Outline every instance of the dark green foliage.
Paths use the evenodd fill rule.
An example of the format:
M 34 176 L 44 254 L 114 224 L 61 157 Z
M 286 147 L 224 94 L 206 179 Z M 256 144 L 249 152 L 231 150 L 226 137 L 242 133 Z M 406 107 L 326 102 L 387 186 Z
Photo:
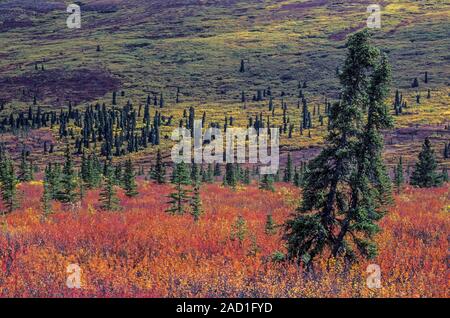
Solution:
M 343 255 L 347 261 L 357 260 L 358 254 L 370 258 L 376 256 L 377 250 L 372 238 L 379 229 L 376 223 L 384 214 L 386 204 L 390 202 L 390 182 L 381 155 L 383 145 L 382 130 L 392 126 L 384 101 L 388 95 L 390 69 L 386 57 L 376 48 L 369 43 L 369 31 L 365 30 L 351 36 L 347 42 L 348 54 L 339 76 L 342 88 L 340 101 L 329 108 L 329 128 L 326 147 L 322 150 L 321 154 L 310 162 L 306 171 L 302 203 L 294 217 L 286 223 L 285 239 L 288 247 L 288 257 L 308 265 L 319 255 L 326 251 L 330 251 L 330 256 Z
M 65 161 L 63 167 L 58 191 L 56 194 L 56 199 L 61 202 L 69 204 L 72 204 L 78 201 L 79 197 L 77 190 L 78 186 L 78 178 L 74 168 L 74 165 L 69 145 L 67 143 L 65 153 Z
M 192 182 L 190 172 L 186 163 L 182 162 L 181 163 L 175 164 L 175 166 L 172 172 L 171 183 L 176 184 L 180 183 L 186 185 L 190 185 Z
M 173 173 L 172 179 L 172 183 L 175 184 L 175 191 L 168 196 L 170 199 L 168 203 L 170 204 L 169 208 L 165 211 L 173 215 L 183 215 L 186 211 L 186 205 L 189 201 L 188 192 L 186 186 L 191 185 L 191 180 L 189 171 L 186 164 L 183 161 L 175 166 Z
M 21 161 L 19 169 L 19 180 L 22 182 L 28 182 L 32 180 L 33 180 L 33 168 L 31 162 L 29 162 L 28 157 L 28 153 L 27 153 L 24 148 L 21 153 Z
M 245 72 L 245 63 L 243 59 L 241 61 L 240 67 L 240 71 L 241 73 Z
M 274 182 L 273 176 L 269 174 L 264 174 L 261 179 L 259 185 L 259 189 L 269 191 L 275 191 L 273 184 Z
M 447 169 L 445 166 L 442 171 L 442 181 L 445 183 L 449 182 L 449 178 Z
M 49 182 L 47 174 L 44 176 L 43 185 L 43 193 L 41 199 L 41 201 L 43 213 L 44 218 L 48 217 L 52 212 L 52 201 L 51 186 Z
M 205 182 L 209 183 L 213 183 L 214 181 L 214 173 L 213 166 L 210 162 L 210 164 L 208 164 L 208 167 L 206 173 L 206 178 Z
M 199 183 L 196 183 L 193 189 L 193 196 L 191 200 L 191 214 L 193 217 L 195 222 L 198 222 L 200 217 L 203 213 L 202 208 L 202 204 L 200 196 L 200 187 Z
M 117 98 L 117 92 L 114 91 L 112 97 L 112 105 L 117 105 L 117 101 L 116 96 Z
M 119 201 L 116 194 L 115 183 L 115 177 L 112 165 L 110 162 L 107 166 L 104 177 L 102 189 L 100 193 L 100 197 L 101 209 L 109 211 L 115 211 L 120 210 Z
M 239 215 L 235 222 L 232 226 L 231 234 L 230 236 L 231 240 L 238 240 L 239 244 L 242 245 L 248 231 L 246 221 L 243 216 Z
M 249 168 L 246 168 L 244 172 L 243 181 L 243 182 L 245 185 L 249 185 L 251 182 L 250 176 L 250 172 Z
M 400 157 L 398 161 L 398 163 L 395 169 L 395 176 L 394 174 L 396 189 L 397 187 L 397 192 L 400 193 L 401 188 L 404 182 L 403 170 L 402 157 Z
M 151 173 L 151 179 L 155 181 L 159 184 L 164 184 L 166 180 L 165 179 L 166 171 L 165 166 L 163 162 L 162 157 L 160 150 L 161 149 L 158 149 L 156 159 L 156 163 Z
M 131 159 L 128 159 L 125 164 L 124 171 L 123 179 L 123 183 L 122 186 L 125 191 L 125 195 L 129 197 L 134 197 L 138 195 L 139 194 L 137 190 L 136 177 Z
M 17 191 L 16 187 L 18 182 L 15 172 L 13 161 L 6 155 L 2 154 L 0 157 L 0 189 L 4 207 L 5 207 L 5 211 L 1 214 L 10 213 L 18 207 L 17 196 Z
M 195 163 L 193 163 L 192 162 L 190 171 L 191 175 L 191 180 L 193 184 L 195 184 L 199 182 L 201 182 L 201 172 L 198 165 Z
M 123 171 L 121 163 L 119 163 L 115 166 L 114 171 L 114 173 L 115 185 L 120 186 L 122 186 L 123 182 Z
M 48 188 L 51 200 L 57 199 L 57 195 L 60 191 L 61 183 L 61 170 L 59 164 L 52 165 L 52 163 L 50 163 L 46 166 L 45 170 L 44 181 L 45 179 L 48 184 Z
M 293 179 L 294 175 L 293 170 L 293 166 L 292 162 L 291 155 L 292 154 L 288 153 L 287 164 L 285 168 L 283 180 L 285 182 L 291 182 Z
M 219 163 L 216 163 L 214 167 L 214 176 L 216 177 L 221 176 L 221 168 Z
M 430 139 L 426 138 L 423 144 L 422 149 L 418 157 L 419 161 L 415 164 L 415 169 L 412 174 L 410 183 L 411 185 L 423 188 L 436 187 L 442 185 L 442 176 L 437 173 L 437 164 L 435 154 L 433 148 L 432 150 Z
M 223 184 L 224 186 L 228 186 L 232 188 L 235 188 L 237 184 L 237 178 L 236 174 L 235 167 L 232 163 L 227 163 L 226 166 L 225 175 L 223 179 Z
M 87 158 L 83 151 L 81 162 L 81 169 L 80 174 L 82 182 L 86 185 L 86 187 L 90 189 L 99 187 L 101 182 L 101 170 L 100 164 L 95 154 L 91 155 Z

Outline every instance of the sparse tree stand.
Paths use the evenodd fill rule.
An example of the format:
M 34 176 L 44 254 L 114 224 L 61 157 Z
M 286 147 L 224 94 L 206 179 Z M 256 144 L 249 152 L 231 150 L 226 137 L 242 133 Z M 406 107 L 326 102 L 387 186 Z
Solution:
M 419 161 L 415 164 L 415 169 L 412 174 L 411 179 L 411 185 L 416 186 L 421 188 L 425 188 L 441 186 L 443 182 L 443 177 L 436 172 L 437 164 L 435 154 L 433 149 L 432 149 L 430 140 L 426 138 L 422 146 L 422 150 L 419 154 Z
M 347 263 L 357 260 L 360 255 L 371 259 L 377 254 L 377 248 L 372 238 L 380 230 L 376 223 L 386 211 L 385 207 L 391 200 L 391 183 L 381 156 L 383 145 L 382 130 L 392 126 L 391 119 L 384 102 L 389 92 L 390 69 L 386 57 L 375 47 L 371 45 L 369 32 L 365 30 L 351 36 L 347 42 L 348 54 L 339 76 L 342 87 L 340 101 L 331 106 L 327 144 L 318 157 L 310 161 L 308 168 L 305 172 L 305 179 L 302 203 L 295 216 L 286 223 L 286 231 L 284 237 L 287 242 L 288 258 L 311 267 L 315 258 L 325 252 L 331 257 L 341 256 Z
M 187 166 L 183 161 L 175 166 L 172 179 L 172 183 L 175 184 L 175 191 L 168 195 L 170 199 L 168 203 L 171 204 L 170 205 L 166 212 L 172 215 L 183 215 L 186 211 L 186 204 L 189 200 L 188 193 L 186 186 L 191 184 L 190 174 L 188 170 Z
M 136 177 L 133 167 L 131 159 L 128 159 L 125 164 L 125 166 L 123 178 L 123 188 L 125 191 L 125 195 L 129 197 L 134 197 L 138 195 L 139 194 L 137 190 Z

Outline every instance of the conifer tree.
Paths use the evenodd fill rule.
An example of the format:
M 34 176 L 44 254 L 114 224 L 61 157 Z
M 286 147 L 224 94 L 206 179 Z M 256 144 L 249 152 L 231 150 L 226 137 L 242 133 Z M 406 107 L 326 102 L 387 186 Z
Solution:
M 447 169 L 445 166 L 442 171 L 442 179 L 443 183 L 445 183 L 449 182 L 449 178 Z
M 235 167 L 232 163 L 227 163 L 225 169 L 226 167 L 225 175 L 223 180 L 223 184 L 224 186 L 228 186 L 232 188 L 235 188 L 237 184 L 237 181 Z
M 153 180 L 154 180 L 159 184 L 164 184 L 165 182 L 165 176 L 166 172 L 164 162 L 163 164 L 162 156 L 160 150 L 161 149 L 158 149 L 156 159 L 156 163 L 152 171 L 151 178 Z
M 106 167 L 106 172 L 103 179 L 103 186 L 100 195 L 101 209 L 109 211 L 116 211 L 120 209 L 119 202 L 116 194 L 115 183 L 115 178 L 113 168 L 111 163 Z
M 432 150 L 430 139 L 426 138 L 422 146 L 422 150 L 419 154 L 418 159 L 420 160 L 415 164 L 415 169 L 412 174 L 411 179 L 411 185 L 423 188 L 436 187 L 442 185 L 442 176 L 437 173 L 437 164 L 435 154 L 433 148 Z
M 241 73 L 245 72 L 245 63 L 243 59 L 241 59 L 240 70 Z
M 202 204 L 200 196 L 200 183 L 196 183 L 193 189 L 193 196 L 191 202 L 191 214 L 193 217 L 195 222 L 198 222 L 200 217 L 203 213 L 202 208 Z
M 209 183 L 213 183 L 214 181 L 214 174 L 213 167 L 211 163 L 209 163 L 208 166 L 206 174 L 207 175 L 206 182 Z
M 200 170 L 197 164 L 195 163 L 191 163 L 191 172 L 190 170 L 191 176 L 191 180 L 193 184 L 195 184 L 201 181 L 201 175 Z
M 79 198 L 81 202 L 84 200 L 85 195 L 86 191 L 86 187 L 85 183 L 82 178 L 81 173 L 81 171 L 78 171 L 77 176 L 78 174 L 77 180 L 78 178 L 79 188 Z
M 67 143 L 65 153 L 65 160 L 62 171 L 61 180 L 60 186 L 56 195 L 56 199 L 61 202 L 69 204 L 77 203 L 78 197 L 77 189 L 78 185 L 77 175 L 74 168 L 74 165 L 69 145 Z
M 168 195 L 170 199 L 168 203 L 171 204 L 170 205 L 166 212 L 173 215 L 183 215 L 186 211 L 186 205 L 189 201 L 188 192 L 186 186 L 190 185 L 191 181 L 189 171 L 186 164 L 183 162 L 176 164 L 173 173 L 172 182 L 175 186 L 175 191 Z
M 242 246 L 244 240 L 247 234 L 248 228 L 247 230 L 247 225 L 246 221 L 242 215 L 239 215 L 235 222 L 232 226 L 231 234 L 230 236 L 231 240 L 238 240 L 239 244 Z
M 398 161 L 398 163 L 395 169 L 395 184 L 397 189 L 397 193 L 400 193 L 401 188 L 404 182 L 403 170 L 402 157 L 400 157 Z
M 89 170 L 88 161 L 86 157 L 84 150 L 82 153 L 80 168 L 80 173 L 81 181 L 84 181 L 82 182 L 87 183 L 89 178 Z
M 288 153 L 287 164 L 285 168 L 284 174 L 283 181 L 288 183 L 292 181 L 293 179 L 293 167 L 292 162 L 291 155 L 292 154 Z
M 61 180 L 61 176 L 60 169 L 58 164 L 54 165 L 53 166 L 51 162 L 46 166 L 45 170 L 44 179 L 46 179 L 48 184 L 49 189 L 50 197 L 52 200 L 57 199 L 57 195 L 60 190 Z
M 214 176 L 216 177 L 220 177 L 221 175 L 221 168 L 219 163 L 216 163 L 214 167 Z
M 293 184 L 297 187 L 301 187 L 302 179 L 301 174 L 297 168 L 296 168 L 294 172 Z
M 131 159 L 128 159 L 125 163 L 124 173 L 123 178 L 123 188 L 125 191 L 125 195 L 129 197 L 134 197 L 138 195 L 139 194 L 137 190 L 136 177 Z
M 207 183 L 205 182 L 207 182 L 207 178 L 208 178 L 206 170 L 205 171 L 204 167 L 202 163 L 200 170 L 201 182 Z
M 262 178 L 259 185 L 259 189 L 263 190 L 270 191 L 274 192 L 275 190 L 273 184 L 273 176 L 269 174 L 264 174 L 262 177 Z
M 159 107 L 162 108 L 164 107 L 165 103 L 162 91 L 160 94 L 159 105 Z
M 114 169 L 114 173 L 115 185 L 120 186 L 118 187 L 122 186 L 123 176 L 123 172 L 122 165 L 119 161 L 115 167 Z
M 116 99 L 117 93 L 118 92 L 114 91 L 112 97 L 112 105 L 117 105 L 117 101 Z
M 289 258 L 310 266 L 316 256 L 328 251 L 331 257 L 343 256 L 346 261 L 354 261 L 360 256 L 371 258 L 378 252 L 372 236 L 380 230 L 376 223 L 384 214 L 386 205 L 391 199 L 390 181 L 381 156 L 383 145 L 382 130 L 392 126 L 391 119 L 384 102 L 389 92 L 390 70 L 386 56 L 370 43 L 369 31 L 365 30 L 350 36 L 347 45 L 348 52 L 343 68 L 339 75 L 342 88 L 339 102 L 335 103 L 329 111 L 329 129 L 327 139 L 327 144 L 318 157 L 310 161 L 308 169 L 304 176 L 305 180 L 302 203 L 295 216 L 286 223 L 286 231 L 284 237 L 287 242 Z
M 31 164 L 28 161 L 28 155 L 24 148 L 21 153 L 21 161 L 19 169 L 19 180 L 22 182 L 28 182 L 32 180 L 33 178 L 33 172 Z
M 102 172 L 101 165 L 95 153 L 89 157 L 88 164 L 88 178 L 86 183 L 89 188 L 95 188 L 99 187 L 102 181 Z
M 244 172 L 243 181 L 244 184 L 247 185 L 251 184 L 250 173 L 250 172 L 249 168 L 246 168 Z
M 43 215 L 45 219 L 46 218 L 52 213 L 52 206 L 51 201 L 52 199 L 51 186 L 48 179 L 48 175 L 46 174 L 45 174 L 43 182 L 43 193 L 41 198 L 41 202 L 43 211 Z
M 17 191 L 16 187 L 18 182 L 15 172 L 13 161 L 5 155 L 1 157 L 0 168 L 0 187 L 3 204 L 6 209 L 3 213 L 10 213 L 18 207 L 17 196 Z

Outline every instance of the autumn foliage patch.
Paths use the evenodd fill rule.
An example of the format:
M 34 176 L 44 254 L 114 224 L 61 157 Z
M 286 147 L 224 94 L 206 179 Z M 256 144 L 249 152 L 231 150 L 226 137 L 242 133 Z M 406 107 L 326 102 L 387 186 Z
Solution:
M 171 187 L 142 181 L 139 185 L 139 196 L 129 199 L 122 193 L 118 193 L 123 209 L 118 212 L 99 212 L 98 191 L 88 192 L 79 211 L 65 211 L 62 205 L 54 202 L 52 215 L 44 219 L 39 200 L 42 194 L 42 183 L 34 182 L 20 185 L 22 208 L 4 217 L 0 237 L 0 296 L 5 297 L 291 297 L 449 297 L 447 266 L 449 222 L 450 186 L 432 189 L 406 189 L 396 197 L 388 215 L 381 221 L 382 232 L 376 238 L 381 253 L 375 260 L 358 263 L 345 270 L 339 260 L 319 260 L 313 271 L 305 272 L 294 264 L 280 261 L 285 249 L 280 227 L 299 204 L 300 191 L 292 186 L 277 184 L 275 192 L 263 191 L 253 186 L 231 190 L 215 184 L 201 186 L 201 194 L 204 213 L 197 223 L 190 214 L 172 215 L 165 212 Z M 382 289 L 369 289 L 366 284 L 368 264 L 378 264 L 381 268 Z M 66 286 L 68 264 L 78 264 L 81 269 L 81 289 L 71 289 Z M 277 231 L 266 231 L 266 223 L 270 213 Z

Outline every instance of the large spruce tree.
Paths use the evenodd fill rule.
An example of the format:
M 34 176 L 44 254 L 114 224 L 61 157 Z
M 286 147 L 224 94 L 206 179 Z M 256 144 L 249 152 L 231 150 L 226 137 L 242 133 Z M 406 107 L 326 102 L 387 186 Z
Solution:
M 327 144 L 318 157 L 311 160 L 305 173 L 304 189 L 302 203 L 297 212 L 286 224 L 285 238 L 287 242 L 289 258 L 310 265 L 316 256 L 325 253 L 332 257 L 342 256 L 349 261 L 356 260 L 359 254 L 371 258 L 376 255 L 377 249 L 371 237 L 380 230 L 376 223 L 385 212 L 384 205 L 390 201 L 390 181 L 381 157 L 383 142 L 381 130 L 391 126 L 391 118 L 384 103 L 389 91 L 390 69 L 386 56 L 370 43 L 369 31 L 365 30 L 351 36 L 347 43 L 348 51 L 345 62 L 339 76 L 342 87 L 340 100 L 329 108 L 329 129 L 327 139 Z

